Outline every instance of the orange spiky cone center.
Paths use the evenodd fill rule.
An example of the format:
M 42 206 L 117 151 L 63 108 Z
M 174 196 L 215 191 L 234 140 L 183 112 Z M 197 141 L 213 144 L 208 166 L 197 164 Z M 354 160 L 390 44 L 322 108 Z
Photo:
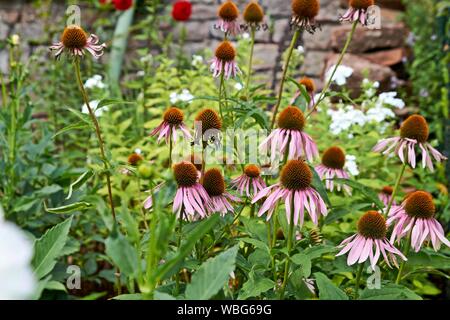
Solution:
M 305 87 L 307 92 L 309 93 L 313 93 L 315 90 L 315 84 L 313 80 L 307 77 L 304 77 L 298 82 Z
M 301 18 L 307 18 L 311 19 L 317 16 L 319 12 L 320 8 L 320 4 L 318 0 L 292 0 L 292 10 L 295 16 Z
M 215 56 L 219 59 L 226 62 L 229 62 L 234 60 L 236 56 L 236 51 L 235 49 L 229 41 L 223 41 L 217 48 L 215 52 Z
M 184 118 L 183 112 L 179 109 L 175 107 L 172 107 L 165 111 L 165 112 L 163 117 L 165 122 L 166 122 L 172 125 L 179 125 L 183 122 Z
M 87 42 L 87 36 L 84 30 L 80 27 L 76 25 L 72 25 L 65 28 L 63 33 L 61 37 L 61 42 L 63 43 L 64 47 L 71 49 L 82 49 L 86 46 Z
M 304 161 L 300 160 L 289 160 L 282 170 L 280 178 L 282 185 L 286 188 L 290 190 L 302 190 L 307 188 L 311 185 L 313 176 L 310 168 Z
M 132 153 L 128 158 L 128 163 L 132 166 L 136 166 L 141 162 L 143 161 L 143 158 L 140 154 L 136 153 Z
M 305 118 L 303 112 L 298 108 L 293 106 L 289 106 L 281 112 L 278 117 L 278 127 L 282 129 L 285 129 L 302 131 L 305 125 Z
M 428 192 L 420 191 L 416 191 L 411 194 L 407 197 L 406 202 L 404 207 L 406 212 L 410 217 L 414 218 L 423 219 L 427 219 L 432 218 L 435 214 L 435 206 L 433 201 L 433 197 Z
M 417 140 L 419 143 L 423 143 L 427 142 L 429 135 L 429 128 L 427 122 L 423 116 L 417 115 L 412 115 L 405 120 L 401 126 L 400 130 L 400 134 L 402 138 L 406 138 L 413 139 Z
M 338 169 L 343 169 L 346 161 L 345 154 L 341 148 L 334 146 L 335 147 L 331 147 L 325 151 L 322 157 L 322 164 L 329 168 Z
M 358 233 L 366 238 L 377 239 L 383 239 L 386 237 L 387 229 L 386 222 L 384 218 L 381 214 L 376 211 L 368 211 L 359 219 L 358 224 Z
M 173 166 L 173 170 L 175 179 L 179 187 L 190 187 L 196 184 L 198 179 L 198 173 L 196 168 L 192 163 L 188 162 L 182 162 Z
M 209 196 L 218 196 L 222 195 L 225 191 L 225 183 L 222 174 L 219 169 L 214 168 L 209 170 L 204 174 L 203 181 L 203 185 Z
M 253 164 L 252 164 L 245 166 L 244 171 L 245 175 L 251 178 L 256 178 L 260 176 L 261 172 L 259 167 Z
M 374 5 L 375 0 L 350 0 L 349 3 L 349 4 L 352 8 L 359 9 L 366 9 L 371 6 Z
M 218 12 L 218 16 L 222 19 L 226 21 L 233 21 L 237 19 L 239 15 L 239 10 L 235 3 L 231 1 L 227 1 L 220 6 Z
M 222 122 L 217 112 L 211 109 L 205 109 L 200 112 L 197 116 L 195 120 L 201 122 L 202 124 L 202 133 L 204 133 L 208 130 L 214 129 L 219 130 L 221 130 L 222 126 Z
M 263 21 L 264 17 L 264 12 L 262 8 L 257 2 L 253 1 L 252 0 L 246 7 L 243 14 L 244 20 L 248 23 L 260 23 Z

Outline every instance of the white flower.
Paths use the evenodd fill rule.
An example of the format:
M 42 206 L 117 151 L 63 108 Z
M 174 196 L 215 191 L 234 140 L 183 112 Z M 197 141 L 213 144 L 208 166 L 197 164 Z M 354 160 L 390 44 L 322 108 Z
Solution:
M 348 130 L 352 125 L 356 124 L 361 126 L 365 124 L 367 121 L 365 114 L 361 111 L 353 108 L 353 106 L 349 105 L 344 108 L 336 110 L 329 109 L 327 112 L 331 117 L 332 122 L 330 125 L 330 130 L 332 134 L 337 135 L 344 131 Z
M 395 107 L 399 109 L 403 109 L 405 107 L 405 103 L 402 99 L 398 98 L 396 98 L 397 94 L 397 92 L 384 92 L 379 95 L 378 99 L 377 104 L 381 105 L 386 104 Z
M 142 154 L 142 150 L 140 148 L 136 148 L 134 152 L 137 154 L 141 155 Z
M 350 67 L 344 66 L 345 65 L 341 65 L 339 66 L 338 66 L 336 71 L 333 77 L 332 81 L 334 81 L 337 85 L 341 86 L 345 84 L 346 84 L 346 79 L 350 77 L 353 73 L 354 70 Z M 330 68 L 326 73 L 325 78 L 329 81 L 336 65 L 334 65 L 330 67 Z
M 84 83 L 85 88 L 90 89 L 92 89 L 97 88 L 102 89 L 106 88 L 106 85 L 103 83 L 101 75 L 94 75 L 94 76 L 86 80 L 85 85 Z
M 144 77 L 145 75 L 145 71 L 141 70 L 139 71 L 138 71 L 136 75 L 139 77 Z
M 384 121 L 385 119 L 389 118 L 393 118 L 396 116 L 395 115 L 391 109 L 379 106 L 376 106 L 376 107 L 369 109 L 366 114 L 366 117 L 368 121 L 375 121 L 379 123 Z
M 204 60 L 202 56 L 198 55 L 193 55 L 192 57 L 192 61 L 191 63 L 193 67 L 194 65 L 194 67 L 202 64 Z
M 243 39 L 249 39 L 250 38 L 250 34 L 248 33 L 243 33 L 242 36 Z
M 179 94 L 175 92 L 172 92 L 169 97 L 172 104 L 175 104 L 180 101 L 185 102 L 191 102 L 191 99 L 192 101 L 194 97 L 187 89 L 183 89 L 181 93 Z
M 351 175 L 355 176 L 359 175 L 360 171 L 359 173 L 358 167 L 356 163 L 356 156 L 347 154 L 346 156 L 346 160 L 345 167 Z
M 33 244 L 25 235 L 22 230 L 12 223 L 4 221 L 0 213 L 0 300 L 18 300 L 31 298 L 36 288 L 36 280 L 32 269 L 30 263 L 33 256 Z
M 89 106 L 93 109 L 96 117 L 98 117 L 102 116 L 103 112 L 108 111 L 108 106 L 105 106 L 99 109 L 97 109 L 98 105 L 100 101 L 98 100 L 93 100 L 89 102 Z M 82 113 L 87 114 L 89 114 L 88 106 L 85 104 L 84 103 L 81 109 Z
M 152 54 L 149 54 L 140 58 L 140 62 L 144 64 L 150 64 L 148 63 L 152 62 L 153 58 Z
M 303 54 L 305 51 L 304 47 L 300 45 L 301 46 L 296 47 L 298 48 L 296 49 L 299 54 Z
M 243 89 L 244 86 L 240 83 L 238 83 L 240 82 L 236 83 L 234 87 L 235 87 L 235 89 L 239 91 Z

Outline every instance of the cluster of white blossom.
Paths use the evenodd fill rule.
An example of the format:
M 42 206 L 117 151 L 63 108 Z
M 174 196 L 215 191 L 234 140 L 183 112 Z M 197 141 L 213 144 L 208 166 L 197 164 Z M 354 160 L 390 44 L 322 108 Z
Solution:
M 170 95 L 170 102 L 173 104 L 175 104 L 180 101 L 183 102 L 191 102 L 194 98 L 194 97 L 187 89 L 183 89 L 181 93 L 173 92 Z
M 86 80 L 85 85 L 84 83 L 85 88 L 90 89 L 98 88 L 99 89 L 104 89 L 106 88 L 106 84 L 104 84 L 102 79 L 103 79 L 101 75 L 94 75 L 94 76 Z
M 346 158 L 345 168 L 351 175 L 356 176 L 360 174 L 356 161 L 356 156 L 348 154 L 347 153 Z
M 343 65 L 338 66 L 333 76 L 333 72 L 336 67 L 336 65 L 332 65 L 328 70 L 325 75 L 325 77 L 326 81 L 330 81 L 330 79 L 337 84 L 337 85 L 342 86 L 346 83 L 346 79 L 350 77 L 353 74 L 354 70 L 350 67 Z

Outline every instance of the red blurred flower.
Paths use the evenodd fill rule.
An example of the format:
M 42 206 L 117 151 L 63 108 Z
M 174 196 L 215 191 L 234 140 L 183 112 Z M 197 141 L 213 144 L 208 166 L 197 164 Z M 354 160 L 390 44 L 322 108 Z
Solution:
M 113 3 L 115 7 L 115 9 L 123 11 L 127 10 L 132 7 L 133 3 L 133 0 L 112 0 Z
M 179 0 L 174 3 L 172 12 L 172 16 L 174 20 L 179 21 L 185 21 L 189 20 L 190 17 L 192 12 L 192 5 L 189 1 L 185 0 Z

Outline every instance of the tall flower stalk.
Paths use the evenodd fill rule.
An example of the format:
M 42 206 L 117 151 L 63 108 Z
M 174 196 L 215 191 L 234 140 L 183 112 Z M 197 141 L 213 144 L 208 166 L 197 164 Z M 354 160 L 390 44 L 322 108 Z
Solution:
M 292 246 L 293 233 L 295 224 L 294 223 L 294 214 L 295 210 L 294 201 L 294 197 L 292 197 L 290 207 L 291 205 L 290 211 L 289 228 L 287 240 L 287 251 L 288 255 L 286 258 L 283 280 L 282 285 L 280 291 L 280 295 L 279 297 L 281 300 L 284 299 L 286 285 L 287 285 L 289 271 L 290 265 L 290 261 Z
M 248 100 L 250 93 L 250 85 L 252 74 L 253 61 L 254 51 L 255 39 L 256 27 L 252 26 L 250 30 L 250 37 L 251 41 L 250 48 L 250 54 L 248 64 L 246 84 L 246 96 Z
M 330 87 L 336 72 L 338 68 L 342 62 L 350 44 L 358 24 L 358 21 L 354 21 L 350 32 L 348 36 L 345 44 L 341 52 L 337 62 L 332 72 L 330 77 L 327 81 L 327 82 L 320 95 L 310 112 L 307 114 L 306 118 L 308 118 L 317 108 L 317 107 L 322 101 L 324 99 L 327 92 Z
M 278 98 L 276 104 L 274 108 L 272 121 L 271 124 L 271 129 L 273 129 L 276 121 L 279 108 L 280 107 L 283 95 L 284 87 L 287 76 L 288 68 L 289 70 L 289 65 L 295 45 L 297 42 L 299 38 L 300 34 L 300 30 L 296 30 L 291 41 L 287 54 L 286 60 L 283 69 L 282 79 L 281 80 L 278 94 Z
M 385 213 L 384 214 L 385 217 L 387 218 L 391 209 L 400 185 L 402 177 L 403 177 L 407 164 L 403 164 L 401 169 L 399 173 L 393 190 Z
M 87 107 L 90 117 L 95 129 L 95 131 L 99 146 L 101 158 L 104 164 L 108 193 L 109 200 L 111 208 L 112 215 L 114 220 L 116 220 L 116 216 L 114 204 L 113 199 L 112 189 L 110 168 L 110 164 L 105 151 L 105 144 L 102 135 L 100 125 L 97 119 L 93 110 L 90 105 L 87 93 L 84 87 L 84 85 L 81 77 L 79 57 L 75 57 L 73 62 L 77 80 L 82 97 Z

